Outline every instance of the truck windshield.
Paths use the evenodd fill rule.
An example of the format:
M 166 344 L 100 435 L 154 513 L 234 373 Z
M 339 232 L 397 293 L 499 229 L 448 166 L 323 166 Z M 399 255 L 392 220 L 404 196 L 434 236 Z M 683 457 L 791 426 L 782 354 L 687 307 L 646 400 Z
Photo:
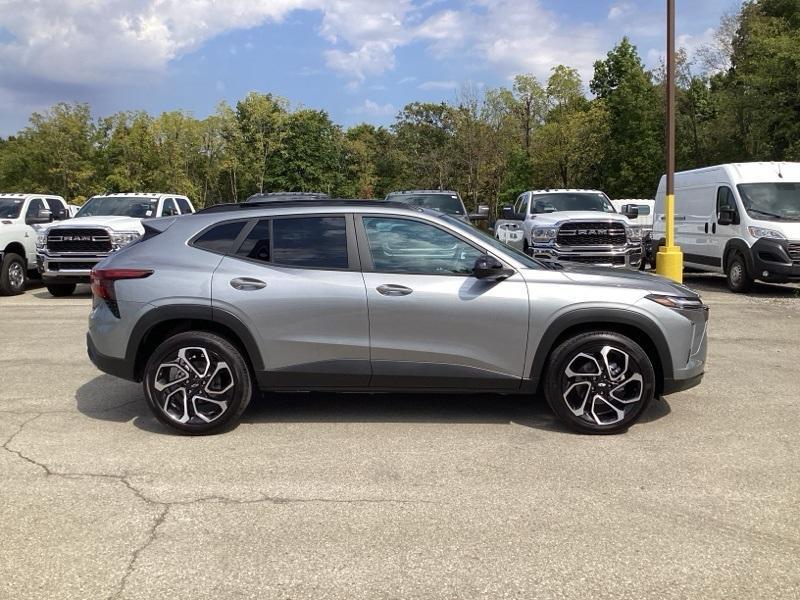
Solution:
M 560 193 L 534 194 L 531 209 L 531 214 L 542 214 L 566 211 L 585 211 L 611 213 L 616 213 L 614 207 L 605 195 L 601 193 L 559 192 Z
M 153 198 L 143 197 L 96 196 L 88 200 L 78 212 L 76 218 L 82 217 L 99 216 L 124 216 L 143 219 L 148 218 L 155 217 L 158 205 L 158 200 Z
M 773 182 L 769 183 L 754 183 L 737 185 L 745 209 L 751 217 L 761 220 L 800 220 L 800 183 L 782 182 Z
M 19 217 L 23 204 L 23 200 L 19 198 L 0 198 L 0 218 L 13 219 Z
M 387 201 L 398 202 L 405 204 L 429 209 L 451 215 L 465 215 L 465 210 L 462 202 L 457 195 L 447 194 L 397 194 L 387 196 Z

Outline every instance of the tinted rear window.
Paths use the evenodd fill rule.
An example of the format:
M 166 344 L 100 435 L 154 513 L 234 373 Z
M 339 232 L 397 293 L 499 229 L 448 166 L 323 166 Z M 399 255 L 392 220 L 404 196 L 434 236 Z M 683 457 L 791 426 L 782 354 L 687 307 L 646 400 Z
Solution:
M 272 238 L 272 262 L 288 266 L 327 269 L 348 269 L 348 259 L 345 217 L 304 217 L 300 218 L 273 219 Z
M 196 239 L 193 245 L 200 248 L 211 251 L 221 253 L 228 253 L 231 249 L 232 245 L 244 226 L 245 222 L 244 221 L 224 223 L 214 227 Z
M 193 212 L 191 206 L 188 201 L 184 198 L 176 198 L 179 207 L 182 214 L 190 214 Z
M 250 232 L 238 250 L 236 255 L 246 258 L 266 262 L 270 261 L 270 220 L 260 220 Z

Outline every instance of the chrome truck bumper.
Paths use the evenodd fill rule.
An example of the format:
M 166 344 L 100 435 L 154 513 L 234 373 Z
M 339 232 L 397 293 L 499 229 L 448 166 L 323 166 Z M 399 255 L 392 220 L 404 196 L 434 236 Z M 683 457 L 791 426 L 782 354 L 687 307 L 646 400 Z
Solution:
M 622 247 L 560 247 L 554 244 L 534 244 L 531 254 L 534 258 L 551 262 L 592 265 L 609 267 L 639 269 L 643 256 L 643 247 L 641 243 L 629 243 Z

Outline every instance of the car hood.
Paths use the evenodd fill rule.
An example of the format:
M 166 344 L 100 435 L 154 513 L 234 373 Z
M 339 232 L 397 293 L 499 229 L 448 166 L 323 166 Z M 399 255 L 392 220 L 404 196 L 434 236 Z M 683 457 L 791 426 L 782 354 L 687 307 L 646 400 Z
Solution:
M 595 222 L 600 221 L 613 222 L 617 222 L 625 224 L 629 223 L 629 219 L 623 215 L 615 213 L 606 213 L 595 211 L 563 211 L 551 213 L 533 215 L 531 220 L 534 224 L 543 226 L 554 225 L 564 222 L 571 221 L 591 221 Z
M 58 225 L 53 225 L 48 229 L 59 228 L 78 228 L 103 227 L 120 232 L 126 231 L 144 232 L 144 228 L 140 219 L 126 216 L 95 216 L 91 217 L 85 217 L 73 218 L 63 222 Z
M 569 280 L 579 284 L 594 286 L 619 287 L 646 290 L 647 292 L 688 297 L 700 297 L 697 293 L 689 288 L 657 275 L 638 271 L 601 267 L 565 266 L 559 271 Z

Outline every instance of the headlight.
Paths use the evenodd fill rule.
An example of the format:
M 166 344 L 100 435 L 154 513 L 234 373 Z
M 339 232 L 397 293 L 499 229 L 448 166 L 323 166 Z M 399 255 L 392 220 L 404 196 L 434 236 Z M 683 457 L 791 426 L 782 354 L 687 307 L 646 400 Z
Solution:
M 534 242 L 547 242 L 552 240 L 556 238 L 557 234 L 557 230 L 554 228 L 537 228 L 532 231 L 532 238 Z
M 111 234 L 111 238 L 112 244 L 120 248 L 125 246 L 139 239 L 142 235 L 137 232 L 117 232 Z
M 699 297 L 686 297 L 652 294 L 645 297 L 648 299 L 666 307 L 678 310 L 699 309 L 705 308 L 705 305 Z
M 765 228 L 749 226 L 748 230 L 751 236 L 757 238 L 766 238 L 777 239 L 782 240 L 787 239 L 783 234 L 778 231 L 773 230 Z
M 47 235 L 44 233 L 38 233 L 36 238 L 36 242 L 35 242 L 37 249 L 43 249 L 46 245 L 46 239 Z
M 641 229 L 634 227 L 627 227 L 627 233 L 629 241 L 637 242 L 641 241 L 642 237 L 642 233 Z

